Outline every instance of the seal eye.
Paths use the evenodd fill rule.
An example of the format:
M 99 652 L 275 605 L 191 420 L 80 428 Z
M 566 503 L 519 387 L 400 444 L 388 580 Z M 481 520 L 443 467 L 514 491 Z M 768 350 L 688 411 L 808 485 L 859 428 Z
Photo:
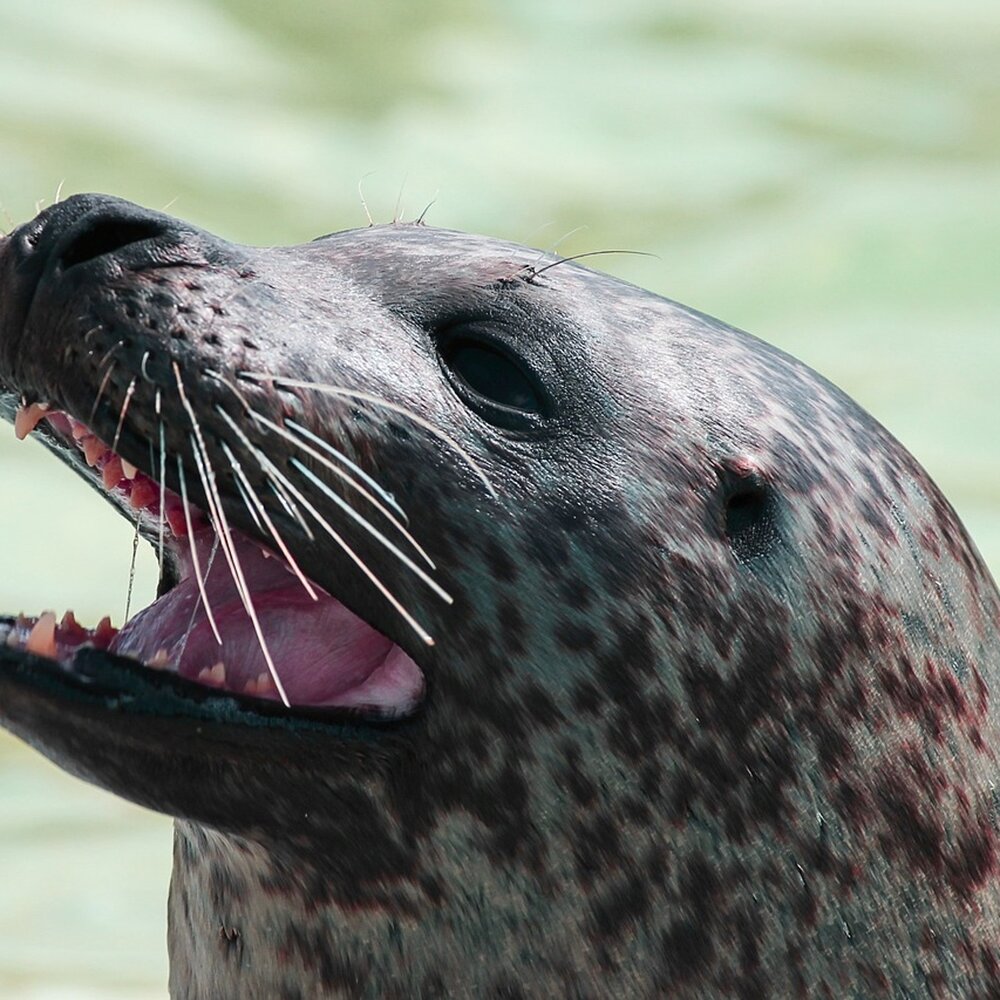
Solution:
M 547 409 L 544 395 L 524 364 L 504 346 L 493 341 L 462 335 L 447 337 L 439 346 L 440 358 L 456 389 L 465 401 L 490 422 L 509 429 L 526 428 L 531 417 L 544 416 Z

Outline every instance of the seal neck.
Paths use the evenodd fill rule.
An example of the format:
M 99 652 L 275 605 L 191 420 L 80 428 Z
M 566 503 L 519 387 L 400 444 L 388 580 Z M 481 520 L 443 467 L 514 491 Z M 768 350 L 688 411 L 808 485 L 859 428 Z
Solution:
M 325 996 L 376 997 L 420 995 L 485 996 L 516 982 L 538 962 L 539 978 L 552 952 L 572 954 L 573 936 L 563 931 L 536 886 L 513 879 L 500 891 L 497 870 L 462 831 L 446 832 L 437 850 L 425 842 L 421 850 L 432 852 L 415 878 L 360 887 L 357 904 L 331 899 L 326 878 L 304 849 L 296 855 L 184 821 L 175 822 L 174 866 L 168 904 L 168 941 L 171 995 L 253 998 L 284 996 Z M 514 979 L 509 956 L 521 955 Z

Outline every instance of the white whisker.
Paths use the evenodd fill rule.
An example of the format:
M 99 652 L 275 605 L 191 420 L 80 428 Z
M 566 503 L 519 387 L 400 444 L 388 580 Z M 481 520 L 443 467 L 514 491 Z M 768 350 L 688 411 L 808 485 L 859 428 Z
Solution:
M 283 556 L 313 600 L 318 600 L 318 596 L 310 581 L 301 570 L 276 527 L 268 515 L 264 506 L 254 491 L 240 464 L 225 441 L 220 441 L 221 446 L 229 458 L 234 472 L 241 487 L 244 500 L 247 505 L 251 500 L 256 509 L 256 514 L 263 520 L 267 527 L 267 532 L 271 535 Z M 264 529 L 260 527 L 263 534 Z
M 176 654 L 177 662 L 179 663 L 184 653 L 195 623 L 199 606 L 199 602 L 204 603 L 203 597 L 199 597 L 199 601 L 195 601 L 190 614 L 189 621 L 181 641 L 179 649 Z M 219 546 L 219 538 L 215 534 L 205 570 L 206 577 L 210 577 Z
M 453 603 L 453 599 L 430 577 L 395 545 L 364 518 L 296 458 L 292 457 L 288 460 L 299 472 L 305 476 L 343 511 L 370 534 L 448 604 Z
M 134 376 L 130 382 L 125 392 L 116 430 L 111 448 L 111 452 L 117 452 L 124 423 L 131 401 L 135 392 L 137 382 Z
M 306 443 L 298 440 L 287 430 L 276 423 L 250 410 L 249 414 L 253 420 L 266 426 L 311 456 L 349 485 L 373 505 L 404 537 L 430 566 L 432 569 L 436 568 L 432 560 L 402 523 L 370 493 L 351 479 L 347 474 Z M 367 525 L 365 520 L 339 497 L 335 497 L 335 502 L 345 507 L 352 517 Z M 328 489 L 325 484 L 321 484 L 321 488 Z
M 195 541 L 186 481 L 182 460 L 179 453 L 176 458 L 183 510 L 187 529 L 192 563 L 202 602 L 213 633 L 219 645 L 223 644 L 207 595 L 205 584 L 205 579 L 201 571 L 200 562 Z
M 165 429 L 161 412 L 161 391 L 157 389 L 155 400 L 155 409 L 158 425 L 159 451 L 159 515 L 158 538 L 158 557 L 161 574 L 163 572 L 164 564 L 165 533 L 166 519 L 166 464 L 167 458 L 165 442 Z
M 359 466 L 333 445 L 290 418 L 285 418 L 285 426 L 293 431 L 306 438 L 327 452 L 356 476 L 360 479 L 388 505 L 394 508 L 403 520 L 408 523 L 409 519 L 405 512 L 390 493 L 383 488 Z
M 238 425 L 220 406 L 217 410 L 250 453 L 256 453 L 256 457 L 262 468 L 273 480 L 281 480 L 284 485 L 334 541 L 355 564 L 422 640 L 426 645 L 434 645 L 434 640 L 430 635 L 402 605 L 399 601 L 363 560 L 269 459 L 255 448 Z
M 324 383 L 317 383 L 304 380 L 292 379 L 270 374 L 241 371 L 236 376 L 258 382 L 272 381 L 276 388 L 303 388 L 329 395 L 366 402 L 402 415 L 440 440 L 463 459 L 485 486 L 492 497 L 497 499 L 498 495 L 485 473 L 473 457 L 452 438 L 429 421 L 405 407 L 391 402 L 371 393 Z
M 291 705 L 266 642 L 231 532 L 208 453 L 195 412 L 187 397 L 178 364 L 174 362 L 174 369 L 181 401 L 190 419 L 193 431 L 191 439 L 193 455 L 205 489 L 205 493 L 217 531 L 221 538 L 223 553 L 229 565 L 230 571 L 245 610 L 250 621 L 269 672 L 283 704 L 287 707 Z

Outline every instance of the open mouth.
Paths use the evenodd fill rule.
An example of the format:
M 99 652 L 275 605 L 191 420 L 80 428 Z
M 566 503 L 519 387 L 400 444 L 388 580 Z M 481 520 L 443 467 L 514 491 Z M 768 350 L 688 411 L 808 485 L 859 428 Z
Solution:
M 89 468 L 112 500 L 125 509 L 159 548 L 162 575 L 159 598 L 115 629 L 107 617 L 91 629 L 79 624 L 70 610 L 60 617 L 52 612 L 0 622 L 0 641 L 10 647 L 54 660 L 66 671 L 73 672 L 76 653 L 90 648 L 134 659 L 151 670 L 164 671 L 219 693 L 283 704 L 288 709 L 347 711 L 375 719 L 397 719 L 411 715 L 423 699 L 425 675 L 409 655 L 301 572 L 288 548 L 272 550 L 227 524 L 221 536 L 208 514 L 124 460 L 81 421 L 41 402 L 18 408 L 14 428 L 21 440 L 43 425 L 47 435 L 75 449 L 79 463 Z

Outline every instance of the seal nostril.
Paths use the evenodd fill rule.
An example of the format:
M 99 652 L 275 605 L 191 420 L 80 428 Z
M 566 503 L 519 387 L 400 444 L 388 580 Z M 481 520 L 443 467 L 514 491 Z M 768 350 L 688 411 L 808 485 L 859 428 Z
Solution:
M 156 237 L 162 233 L 164 227 L 158 222 L 117 218 L 100 218 L 85 223 L 62 250 L 59 260 L 64 270 L 118 251 L 132 244 Z

